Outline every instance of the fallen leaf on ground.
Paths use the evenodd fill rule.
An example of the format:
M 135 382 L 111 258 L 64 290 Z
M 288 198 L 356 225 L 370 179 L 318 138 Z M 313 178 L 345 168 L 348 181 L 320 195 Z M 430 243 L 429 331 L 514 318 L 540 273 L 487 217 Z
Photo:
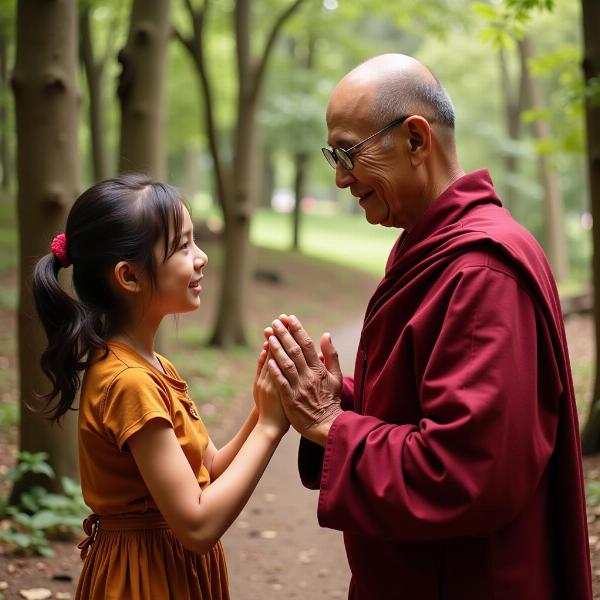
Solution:
M 311 563 L 316 552 L 316 549 L 312 548 L 308 550 L 300 551 L 298 554 L 298 562 L 301 564 L 309 564 Z
M 264 539 L 273 539 L 277 537 L 277 532 L 273 530 L 265 530 L 260 533 L 260 537 Z
M 24 589 L 19 591 L 20 596 L 26 600 L 47 600 L 52 597 L 52 593 L 49 589 L 43 588 L 34 588 L 30 589 Z

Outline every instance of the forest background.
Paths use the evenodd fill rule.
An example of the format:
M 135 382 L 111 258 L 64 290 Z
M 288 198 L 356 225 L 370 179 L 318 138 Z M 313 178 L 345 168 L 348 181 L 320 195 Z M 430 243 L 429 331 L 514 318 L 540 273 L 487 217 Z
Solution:
M 68 419 L 61 430 L 44 425 L 23 406 L 47 384 L 36 361 L 45 340 L 33 313 L 28 283 L 34 259 L 47 252 L 49 239 L 63 228 L 67 210 L 80 191 L 94 182 L 124 171 L 143 171 L 178 186 L 191 204 L 201 240 L 210 250 L 212 266 L 220 282 L 211 313 L 178 329 L 168 323 L 161 333 L 161 349 L 175 354 L 196 387 L 198 401 L 218 420 L 249 381 L 237 374 L 250 372 L 264 313 L 251 308 L 247 293 L 256 278 L 279 287 L 280 298 L 301 300 L 315 334 L 324 323 L 341 323 L 345 315 L 337 302 L 362 275 L 369 286 L 380 275 L 397 231 L 369 226 L 351 195 L 335 188 L 333 175 L 319 151 L 326 141 L 325 106 L 335 83 L 354 65 L 384 51 L 411 54 L 427 64 L 446 86 L 456 105 L 458 152 L 465 171 L 488 168 L 508 210 L 541 242 L 555 272 L 566 313 L 590 311 L 593 306 L 595 239 L 594 217 L 600 204 L 599 83 L 600 63 L 600 3 L 590 0 L 428 0 L 417 3 L 406 0 L 201 0 L 0 0 L 0 309 L 2 316 L 0 375 L 0 443 L 11 450 L 3 460 L 4 517 L 0 538 L 9 550 L 45 552 L 47 534 L 70 528 L 65 516 L 83 510 L 77 490 L 75 418 Z M 596 355 L 576 367 L 584 383 L 579 383 L 584 449 L 591 454 L 600 448 Z M 326 274 L 329 290 L 319 282 L 321 303 L 286 285 L 309 264 L 317 271 L 328 262 L 336 266 Z M 202 346 L 203 364 L 189 358 L 191 351 Z M 272 307 L 266 299 L 261 306 L 267 316 Z M 316 285 L 307 275 L 304 287 Z

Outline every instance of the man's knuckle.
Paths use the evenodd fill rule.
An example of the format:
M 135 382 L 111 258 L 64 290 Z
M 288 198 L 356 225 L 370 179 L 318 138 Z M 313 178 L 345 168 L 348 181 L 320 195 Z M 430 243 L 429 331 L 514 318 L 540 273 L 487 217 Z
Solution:
M 293 362 L 289 360 L 287 361 L 285 361 L 282 366 L 285 371 L 289 373 L 293 372 L 295 370 L 295 366 Z
M 310 349 L 312 346 L 312 341 L 309 339 L 311 338 L 301 338 L 299 342 L 303 348 L 308 349 Z
M 290 349 L 289 354 L 290 358 L 292 358 L 292 360 L 296 360 L 300 358 L 302 356 L 302 352 L 300 347 L 297 345 L 295 345 Z

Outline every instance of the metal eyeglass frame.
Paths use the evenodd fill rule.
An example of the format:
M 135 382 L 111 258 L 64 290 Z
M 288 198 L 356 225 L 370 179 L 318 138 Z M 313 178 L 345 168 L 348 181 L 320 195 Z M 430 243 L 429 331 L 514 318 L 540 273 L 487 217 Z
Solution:
M 347 149 L 339 148 L 323 147 L 322 152 L 328 163 L 335 169 L 337 166 L 338 162 L 347 170 L 352 170 L 354 166 L 350 153 L 354 151 L 359 147 L 376 136 L 386 131 L 394 126 L 402 123 L 412 115 L 408 115 L 406 116 L 400 117 L 392 121 L 368 137 Z

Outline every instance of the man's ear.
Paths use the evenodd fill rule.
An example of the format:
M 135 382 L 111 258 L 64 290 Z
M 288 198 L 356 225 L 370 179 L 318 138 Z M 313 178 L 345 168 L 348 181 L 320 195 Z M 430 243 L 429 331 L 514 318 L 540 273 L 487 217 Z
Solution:
M 117 288 L 127 292 L 134 293 L 141 291 L 139 269 L 134 265 L 126 261 L 120 261 L 115 266 L 113 272 L 114 278 Z
M 418 115 L 415 115 L 406 120 L 406 126 L 408 133 L 409 154 L 410 159 L 414 166 L 420 165 L 429 155 L 431 151 L 431 128 L 426 119 Z

